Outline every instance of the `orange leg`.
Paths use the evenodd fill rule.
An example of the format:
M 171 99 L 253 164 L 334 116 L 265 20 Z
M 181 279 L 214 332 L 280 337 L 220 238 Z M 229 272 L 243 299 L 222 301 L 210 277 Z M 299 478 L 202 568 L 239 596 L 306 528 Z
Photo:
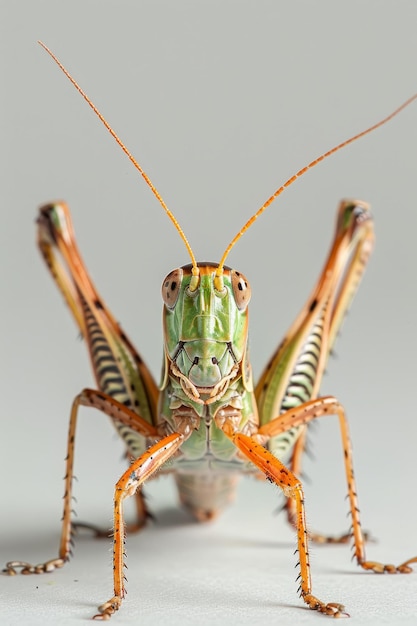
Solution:
M 327 415 L 337 415 L 339 419 L 344 455 L 345 471 L 347 479 L 348 491 L 352 521 L 352 533 L 354 544 L 354 555 L 359 566 L 366 570 L 371 570 L 377 573 L 408 573 L 412 571 L 410 564 L 417 562 L 417 557 L 410 559 L 398 566 L 366 560 L 365 549 L 365 538 L 361 528 L 355 480 L 354 476 L 351 444 L 346 416 L 342 405 L 333 397 L 329 396 L 310 401 L 277 417 L 259 429 L 259 435 L 272 437 L 286 431 L 292 427 L 307 424 L 314 419 Z
M 235 444 L 245 457 L 255 464 L 264 474 L 269 481 L 273 482 L 283 490 L 285 496 L 294 500 L 295 504 L 299 562 L 300 572 L 298 578 L 300 582 L 299 591 L 305 603 L 312 609 L 334 617 L 339 617 L 345 614 L 343 605 L 339 603 L 324 603 L 312 594 L 308 545 L 308 534 L 306 526 L 303 487 L 301 483 L 276 457 L 260 444 L 256 442 L 255 438 L 238 433 L 234 433 L 225 426 L 224 431 Z
M 69 559 L 72 553 L 73 524 L 71 520 L 72 504 L 72 492 L 75 436 L 79 406 L 84 406 L 96 408 L 139 433 L 144 437 L 158 438 L 156 429 L 134 412 L 102 392 L 89 389 L 85 389 L 74 399 L 71 412 L 68 436 L 68 442 L 66 462 L 64 505 L 61 536 L 58 557 L 36 565 L 29 564 L 23 561 L 12 561 L 7 563 L 4 572 L 10 575 L 16 575 L 16 568 L 21 568 L 21 574 L 38 574 L 52 571 L 63 566 Z
M 151 448 L 132 463 L 116 484 L 114 502 L 113 562 L 114 582 L 114 596 L 98 608 L 100 613 L 94 616 L 95 619 L 108 619 L 118 610 L 125 595 L 124 578 L 124 558 L 125 526 L 123 516 L 123 500 L 135 494 L 136 490 L 157 470 L 170 458 L 174 455 L 185 439 L 184 435 L 177 433 L 173 433 L 155 444 Z
M 289 469 L 297 476 L 301 477 L 302 457 L 305 451 L 306 445 L 307 430 L 303 428 L 303 431 L 295 443 L 293 453 L 289 465 Z M 349 531 L 340 535 L 323 535 L 325 534 L 315 532 L 309 529 L 308 534 L 309 541 L 318 544 L 346 544 L 350 542 L 351 538 L 351 532 Z M 296 516 L 295 503 L 293 499 L 287 499 L 284 507 L 286 511 L 288 523 L 294 528 L 296 528 Z M 363 531 L 363 537 L 366 542 L 370 540 L 369 533 Z

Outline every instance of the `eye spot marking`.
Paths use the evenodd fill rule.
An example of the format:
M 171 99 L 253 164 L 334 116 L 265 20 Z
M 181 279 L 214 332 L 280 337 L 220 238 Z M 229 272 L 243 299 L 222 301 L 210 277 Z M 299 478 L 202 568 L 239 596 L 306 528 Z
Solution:
M 182 281 L 183 271 L 180 267 L 179 269 L 173 270 L 165 279 L 162 285 L 162 297 L 164 302 L 168 308 L 173 309 L 177 301 L 180 292 Z
M 244 310 L 249 302 L 251 295 L 251 291 L 250 286 L 247 280 L 244 275 L 232 269 L 231 276 L 233 293 L 237 307 L 241 310 Z

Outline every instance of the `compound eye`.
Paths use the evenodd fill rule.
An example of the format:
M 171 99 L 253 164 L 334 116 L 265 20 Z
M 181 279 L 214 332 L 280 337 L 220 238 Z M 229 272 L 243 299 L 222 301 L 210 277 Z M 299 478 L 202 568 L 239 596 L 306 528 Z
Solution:
M 165 304 L 169 309 L 173 309 L 177 301 L 181 286 L 183 274 L 183 270 L 180 268 L 169 273 L 163 282 L 162 287 L 162 297 Z
M 237 306 L 239 310 L 244 310 L 247 306 L 250 300 L 251 294 L 251 289 L 246 277 L 242 274 L 232 269 L 231 274 L 232 289 L 235 301 Z

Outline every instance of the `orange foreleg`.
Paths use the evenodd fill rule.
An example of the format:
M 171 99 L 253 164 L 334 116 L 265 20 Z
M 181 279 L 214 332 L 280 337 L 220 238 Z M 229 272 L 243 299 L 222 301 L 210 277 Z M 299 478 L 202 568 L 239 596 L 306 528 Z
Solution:
M 118 610 L 125 595 L 124 578 L 124 559 L 125 525 L 123 515 L 123 501 L 134 494 L 144 481 L 157 471 L 164 463 L 174 455 L 185 439 L 184 435 L 177 433 L 173 433 L 155 444 L 146 452 L 133 462 L 131 466 L 124 473 L 115 486 L 114 507 L 113 561 L 114 587 L 114 596 L 98 608 L 100 613 L 94 616 L 97 619 L 108 619 Z

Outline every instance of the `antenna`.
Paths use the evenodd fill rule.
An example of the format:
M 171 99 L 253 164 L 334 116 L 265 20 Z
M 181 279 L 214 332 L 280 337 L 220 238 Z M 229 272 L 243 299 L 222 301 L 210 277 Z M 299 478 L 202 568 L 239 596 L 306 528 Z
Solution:
M 223 291 L 223 273 L 225 261 L 231 250 L 244 233 L 250 228 L 255 221 L 268 207 L 285 190 L 308 171 L 338 151 L 382 126 L 396 116 L 405 108 L 417 99 L 417 92 L 386 117 L 364 130 L 352 136 L 321 155 L 302 168 L 281 185 L 249 219 L 231 241 L 225 250 L 215 273 L 214 284 L 218 291 Z M 148 176 L 118 136 L 104 117 L 71 75 L 47 46 L 43 42 L 37 41 L 50 56 L 84 99 L 105 127 L 139 172 L 159 202 L 184 242 L 192 262 L 192 279 L 189 287 L 190 291 L 195 291 L 198 285 L 199 269 L 192 249 L 182 229 L 174 215 L 168 208 L 160 194 Z
M 219 287 L 222 283 L 223 268 L 225 261 L 232 248 L 242 236 L 251 226 L 254 222 L 267 208 L 270 204 L 298 179 L 315 166 L 327 158 L 348 145 L 370 133 L 385 124 L 401 112 L 405 108 L 417 99 L 417 92 L 387 116 L 373 125 L 340 143 L 315 159 L 292 176 L 272 194 L 258 210 L 244 225 L 228 245 L 217 268 L 216 273 L 217 284 Z
M 183 241 L 186 247 L 192 262 L 192 279 L 189 287 L 191 291 L 195 290 L 198 284 L 199 269 L 192 249 L 182 229 L 174 215 L 168 208 L 162 197 L 148 176 L 118 136 L 98 109 L 59 60 L 52 52 L 42 41 L 37 41 L 55 62 L 76 89 L 82 96 L 93 111 L 124 152 L 139 172 L 159 202 L 173 224 Z

